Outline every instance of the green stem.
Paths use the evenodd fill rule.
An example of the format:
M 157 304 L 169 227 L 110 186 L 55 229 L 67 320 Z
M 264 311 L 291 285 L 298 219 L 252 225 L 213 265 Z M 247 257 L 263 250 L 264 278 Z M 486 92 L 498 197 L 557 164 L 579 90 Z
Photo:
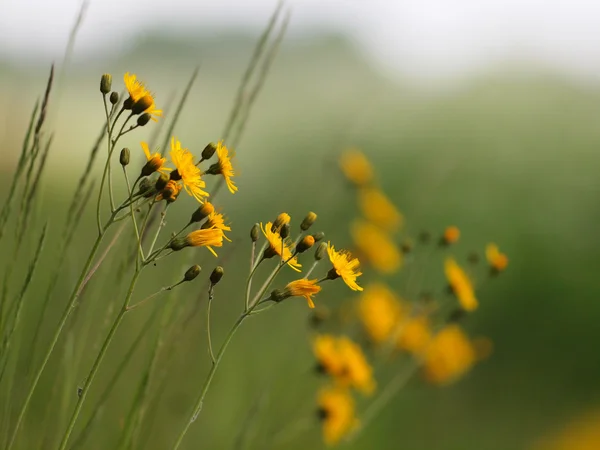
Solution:
M 108 109 L 106 98 L 106 94 L 103 94 L 103 100 L 107 125 L 106 129 L 107 131 L 107 139 L 108 153 L 110 156 L 111 150 L 111 133 L 112 131 L 110 125 L 110 115 Z M 110 200 L 111 212 L 115 211 L 114 199 L 112 187 L 112 179 L 111 166 L 109 162 L 108 174 L 109 198 Z
M 256 262 L 251 269 L 251 271 L 248 277 L 246 285 L 245 304 L 245 311 L 248 311 L 249 307 L 250 298 L 251 284 L 253 276 L 256 270 L 260 264 L 264 259 L 262 255 Z M 253 251 L 254 249 L 254 242 L 253 244 Z
M 114 217 L 114 213 L 105 226 L 101 228 L 99 233 L 81 272 L 78 281 L 71 294 L 61 318 L 58 326 L 50 343 L 49 347 L 44 356 L 40 367 L 35 374 L 33 381 L 26 395 L 25 400 L 17 418 L 16 424 L 6 450 L 11 450 L 15 443 L 21 425 L 28 407 L 42 375 L 60 337 L 68 319 L 74 310 L 80 295 L 82 291 L 81 287 L 85 281 L 90 268 L 108 227 L 113 223 Z
M 166 203 L 165 207 L 162 213 L 161 214 L 161 219 L 158 227 L 152 242 L 149 251 L 148 249 L 148 254 L 151 254 L 153 251 L 161 231 L 165 224 L 165 219 L 169 203 Z
M 290 261 L 296 256 L 296 251 L 285 261 L 281 261 L 266 280 L 257 293 L 250 304 L 250 309 L 253 309 L 258 303 L 260 299 L 264 294 L 276 277 L 281 269 Z
M 128 310 L 128 306 L 141 272 L 138 268 L 133 276 L 126 296 L 120 311 L 115 320 L 94 362 L 83 387 L 80 392 L 78 400 L 58 450 L 66 450 L 68 442 L 74 428 L 76 422 L 91 386 L 103 359 L 118 328 Z
M 195 403 L 192 413 L 189 417 L 184 428 L 179 435 L 172 449 L 173 450 L 177 450 L 180 446 L 191 425 L 196 419 L 200 412 L 201 412 L 204 400 L 223 355 L 234 335 L 244 320 L 249 314 L 245 311 L 237 320 L 229 332 L 217 355 L 208 375 L 202 387 L 201 392 Z
M 214 287 L 212 282 L 209 289 L 209 293 L 207 309 L 207 334 L 209 351 L 211 359 L 213 366 L 215 363 L 215 358 L 212 346 L 211 334 L 210 323 L 210 318 L 212 301 L 214 296 Z

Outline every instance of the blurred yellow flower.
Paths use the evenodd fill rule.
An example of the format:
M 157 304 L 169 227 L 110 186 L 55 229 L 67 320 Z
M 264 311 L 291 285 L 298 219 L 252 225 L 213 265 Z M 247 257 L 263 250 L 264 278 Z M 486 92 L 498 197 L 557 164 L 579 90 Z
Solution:
M 402 316 L 402 308 L 398 296 L 383 283 L 375 283 L 366 287 L 358 302 L 358 314 L 363 327 L 371 340 L 376 343 L 381 343 L 388 340 L 397 326 Z
M 478 302 L 475 296 L 474 288 L 471 281 L 464 271 L 453 258 L 447 258 L 445 262 L 445 274 L 451 289 L 458 299 L 463 309 L 467 311 L 472 311 L 478 308 Z
M 171 180 L 177 181 L 181 180 L 187 193 L 192 196 L 202 203 L 204 198 L 209 194 L 203 190 L 205 183 L 201 178 L 201 171 L 195 164 L 193 155 L 186 148 L 182 148 L 180 141 L 172 137 L 170 155 L 172 161 L 175 166 L 175 170 L 171 172 Z
M 311 280 L 305 278 L 294 281 L 287 284 L 283 292 L 284 297 L 293 297 L 300 296 L 306 298 L 309 308 L 315 308 L 314 302 L 311 297 L 321 291 L 321 286 L 317 285 L 318 281 L 317 279 Z
M 158 117 L 162 117 L 162 110 L 158 110 L 156 107 L 154 97 L 141 81 L 138 80 L 136 75 L 128 72 L 124 75 L 124 83 L 130 97 L 132 106 L 139 102 L 143 105 L 139 112 L 146 112 L 152 116 L 152 120 L 156 122 Z
M 460 231 L 458 227 L 454 226 L 448 226 L 444 231 L 442 239 L 445 244 L 448 245 L 456 243 L 459 240 L 460 236 Z
M 320 391 L 318 397 L 319 415 L 322 421 L 322 425 L 323 439 L 327 445 L 335 445 L 345 436 L 354 430 L 359 423 L 355 416 L 355 405 L 352 397 L 348 390 L 338 387 L 329 387 Z
M 370 163 L 363 153 L 357 149 L 349 149 L 342 154 L 339 161 L 341 170 L 348 180 L 358 186 L 363 186 L 369 184 L 373 179 L 374 172 Z
M 595 410 L 586 413 L 576 418 L 560 430 L 541 440 L 532 447 L 532 450 L 596 450 L 600 449 L 600 410 Z
M 497 245 L 493 243 L 491 243 L 486 246 L 486 258 L 490 266 L 494 271 L 501 272 L 505 270 L 508 264 L 508 257 L 503 253 L 501 253 Z
M 431 326 L 429 318 L 425 315 L 419 315 L 410 318 L 400 325 L 400 330 L 397 342 L 397 347 L 407 352 L 417 355 L 421 355 L 427 348 L 431 340 Z
M 330 261 L 334 267 L 328 273 L 328 279 L 333 279 L 341 277 L 346 285 L 355 291 L 361 291 L 364 289 L 358 285 L 356 281 L 357 277 L 361 275 L 360 268 L 360 263 L 357 258 L 353 258 L 351 253 L 349 251 L 345 250 L 336 251 L 333 245 L 329 241 L 328 243 L 327 250 Z
M 395 206 L 389 199 L 380 189 L 372 187 L 365 187 L 359 191 L 358 200 L 359 198 L 359 206 L 363 216 L 368 220 L 378 226 L 388 231 L 392 232 L 397 230 L 401 227 L 403 220 L 403 216 Z
M 223 145 L 223 141 L 219 141 L 217 144 L 216 151 L 218 158 L 218 162 L 210 166 L 210 167 L 206 172 L 207 174 L 218 175 L 218 174 L 222 175 L 230 192 L 235 193 L 238 189 L 232 180 L 235 175 L 231 160 L 233 153 L 230 157 L 229 151 L 225 145 Z
M 300 273 L 301 264 L 299 264 L 296 256 L 292 257 L 295 250 L 293 244 L 287 240 L 282 239 L 279 233 L 271 231 L 272 229 L 272 223 L 268 222 L 264 227 L 262 223 L 259 225 L 269 244 L 269 248 L 265 252 L 265 257 L 269 258 L 279 254 L 283 261 L 287 261 L 288 266 Z
M 337 340 L 334 336 L 327 334 L 320 334 L 313 340 L 313 351 L 314 355 L 317 360 L 319 367 L 323 372 L 334 376 L 342 371 L 343 363 L 338 349 Z
M 152 154 L 147 143 L 145 142 L 140 142 L 141 146 L 147 159 L 147 163 L 143 167 L 141 173 L 142 176 L 148 176 L 157 171 L 162 173 L 169 172 L 171 169 L 164 167 L 167 158 L 163 158 L 160 153 L 156 152 Z
M 450 383 L 458 379 L 471 369 L 477 359 L 476 351 L 472 343 L 458 325 L 449 325 L 435 335 L 429 344 L 425 353 L 424 368 L 425 377 L 429 382 L 441 385 Z
M 400 269 L 403 260 L 402 255 L 396 245 L 390 238 L 390 237 L 379 228 L 371 223 L 358 220 L 353 223 L 351 232 L 355 245 L 360 252 L 373 267 L 380 272 L 386 274 L 391 274 Z

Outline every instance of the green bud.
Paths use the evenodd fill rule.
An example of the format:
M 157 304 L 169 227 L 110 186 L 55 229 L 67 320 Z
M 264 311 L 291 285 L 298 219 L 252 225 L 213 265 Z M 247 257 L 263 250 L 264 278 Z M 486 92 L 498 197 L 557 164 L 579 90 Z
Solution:
M 104 95 L 108 94 L 111 90 L 112 82 L 112 76 L 109 74 L 103 74 L 101 77 L 100 88 L 100 92 Z
M 288 237 L 289 237 L 291 230 L 290 224 L 288 222 L 281 227 L 280 234 L 281 238 L 285 239 Z
M 110 95 L 110 103 L 113 105 L 117 104 L 119 100 L 119 95 L 118 93 L 113 91 Z
M 303 253 L 314 245 L 315 241 L 312 235 L 307 235 L 297 244 L 296 248 L 296 252 L 299 253 Z
M 130 150 L 127 148 L 123 148 L 120 153 L 120 159 L 119 157 L 120 164 L 124 167 L 128 165 L 130 161 Z
M 161 173 L 157 180 L 155 184 L 155 187 L 156 191 L 161 191 L 166 187 L 168 182 L 169 182 L 169 175 L 164 173 Z
M 133 106 L 133 99 L 130 97 L 128 97 L 123 103 L 123 108 L 126 110 L 131 110 Z
M 309 212 L 303 220 L 301 224 L 301 230 L 304 231 L 308 230 L 314 223 L 317 219 L 317 215 L 313 212 Z
M 210 215 L 214 211 L 214 207 L 209 201 L 205 201 L 202 205 L 198 207 L 192 215 L 191 219 L 191 223 L 195 223 L 200 222 Z
M 144 113 L 138 117 L 137 122 L 138 126 L 145 126 L 151 119 L 151 115 L 148 113 Z
M 168 247 L 174 251 L 179 251 L 188 246 L 187 238 L 183 237 L 182 237 L 174 239 L 170 244 Z
M 210 281 L 212 286 L 216 285 L 220 281 L 224 274 L 224 270 L 222 266 L 217 266 L 212 272 L 210 276 Z
M 191 281 L 195 279 L 199 274 L 201 272 L 201 268 L 198 264 L 191 266 L 185 273 L 184 277 L 184 281 Z
M 315 252 L 315 259 L 316 261 L 320 261 L 325 256 L 327 249 L 327 245 L 325 242 L 321 242 L 317 248 Z
M 207 160 L 211 158 L 214 154 L 216 150 L 216 145 L 213 143 L 209 143 L 203 150 L 201 154 L 201 156 L 203 160 Z
M 280 302 L 284 300 L 289 297 L 284 291 L 279 289 L 276 289 L 271 292 L 270 298 L 271 300 L 276 302 Z
M 315 242 L 318 242 L 324 239 L 325 235 L 325 233 L 323 232 L 318 232 L 314 234 L 313 235 L 314 240 L 315 238 Z
M 252 242 L 256 242 L 257 241 L 259 237 L 259 233 L 260 227 L 258 223 L 255 223 L 251 229 L 250 234 L 250 235 Z

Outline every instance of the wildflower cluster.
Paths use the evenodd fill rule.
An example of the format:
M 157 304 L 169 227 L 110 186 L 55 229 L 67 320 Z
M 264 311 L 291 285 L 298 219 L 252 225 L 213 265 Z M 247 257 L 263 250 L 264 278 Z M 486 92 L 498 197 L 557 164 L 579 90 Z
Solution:
M 444 385 L 457 381 L 473 367 L 476 362 L 488 356 L 492 345 L 487 338 L 470 339 L 458 322 L 478 308 L 475 277 L 464 268 L 452 254 L 461 237 L 459 227 L 450 226 L 440 232 L 437 244 L 425 231 L 413 239 L 403 230 L 404 216 L 378 185 L 374 168 L 364 154 L 356 148 L 343 153 L 340 159 L 341 172 L 355 191 L 360 217 L 354 220 L 350 227 L 356 253 L 370 273 L 364 289 L 347 280 L 348 285 L 360 293 L 350 316 L 343 307 L 339 310 L 340 324 L 348 333 L 336 334 L 321 332 L 313 339 L 313 350 L 319 372 L 328 375 L 329 385 L 318 394 L 319 416 L 322 420 L 324 442 L 333 445 L 344 439 L 352 439 L 380 409 L 383 401 L 377 401 L 379 384 L 386 403 L 391 392 L 404 386 L 414 372 L 419 371 L 427 382 L 437 385 Z M 441 261 L 437 271 L 445 275 L 447 286 L 439 285 L 431 291 L 415 289 L 415 278 L 423 278 L 429 259 L 438 257 Z M 488 244 L 485 253 L 488 265 L 487 276 L 496 276 L 507 268 L 508 259 L 495 244 Z M 353 390 L 376 400 L 368 401 L 363 413 L 359 414 L 352 394 Z M 401 289 L 391 289 L 387 279 L 407 280 Z M 468 259 L 473 272 L 477 267 L 473 253 Z M 312 322 L 321 327 L 328 327 L 326 319 Z M 355 321 L 362 333 L 351 332 Z M 363 414 L 367 421 L 360 423 L 358 417 Z

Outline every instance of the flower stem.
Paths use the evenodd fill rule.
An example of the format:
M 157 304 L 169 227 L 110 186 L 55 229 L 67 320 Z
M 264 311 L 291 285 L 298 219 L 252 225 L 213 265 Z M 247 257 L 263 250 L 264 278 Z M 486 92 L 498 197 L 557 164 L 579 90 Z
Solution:
M 141 271 L 139 268 L 133 276 L 126 296 L 120 311 L 112 325 L 110 330 L 95 360 L 82 389 L 79 393 L 79 397 L 76 405 L 58 450 L 65 450 L 73 430 L 76 422 L 91 386 L 103 359 L 112 340 L 128 309 L 129 302 L 132 296 Z
M 203 402 L 224 353 L 236 332 L 244 320 L 249 314 L 249 312 L 244 312 L 237 320 L 226 337 L 216 357 L 208 375 L 202 387 L 201 392 L 194 405 L 192 413 L 187 420 L 185 426 L 179 435 L 172 449 L 173 450 L 178 450 L 191 425 L 196 419 L 198 415 L 202 410 Z
M 212 301 L 214 297 L 214 287 L 211 282 L 211 284 L 209 289 L 209 293 L 207 309 L 207 335 L 209 351 L 211 359 L 213 366 L 215 363 L 215 358 L 212 346 L 211 334 L 210 323 L 210 318 Z

